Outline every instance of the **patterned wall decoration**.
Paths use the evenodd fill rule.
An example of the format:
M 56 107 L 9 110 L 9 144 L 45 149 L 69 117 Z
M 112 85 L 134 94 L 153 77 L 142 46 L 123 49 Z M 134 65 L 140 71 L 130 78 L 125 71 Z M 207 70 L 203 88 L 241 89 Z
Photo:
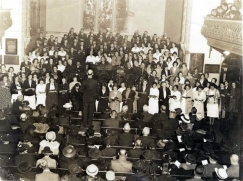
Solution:
M 116 31 L 123 31 L 127 29 L 127 18 L 128 4 L 128 0 L 118 0 L 116 6 L 116 22 L 115 27 Z
M 95 27 L 95 22 L 96 10 L 96 6 L 95 2 L 97 1 L 94 0 L 84 0 L 84 10 L 83 23 L 83 27 L 86 29 L 90 29 Z
M 113 2 L 115 1 L 111 0 L 101 0 L 103 1 L 99 1 L 99 8 L 98 27 L 101 28 L 112 28 L 112 24 L 113 10 Z

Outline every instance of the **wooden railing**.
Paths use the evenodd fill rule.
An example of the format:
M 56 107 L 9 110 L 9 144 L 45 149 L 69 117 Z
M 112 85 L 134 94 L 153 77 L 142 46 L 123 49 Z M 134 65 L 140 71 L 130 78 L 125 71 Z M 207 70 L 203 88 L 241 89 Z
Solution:
M 232 53 L 234 53 L 238 55 L 242 55 L 242 42 L 243 44 L 242 35 L 242 21 L 240 20 L 222 19 L 210 17 L 205 17 L 203 26 L 201 30 L 202 35 L 208 40 L 208 45 L 222 50 L 226 50 Z

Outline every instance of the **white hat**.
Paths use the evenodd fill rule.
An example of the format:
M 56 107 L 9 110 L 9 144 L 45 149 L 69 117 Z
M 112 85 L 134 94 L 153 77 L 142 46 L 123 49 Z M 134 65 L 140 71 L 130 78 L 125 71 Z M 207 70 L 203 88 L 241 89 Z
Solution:
M 20 118 L 27 118 L 27 117 L 26 113 L 22 113 L 20 116 Z
M 54 141 L 56 138 L 56 133 L 53 131 L 49 131 L 51 132 L 47 132 L 46 135 L 46 139 L 49 140 Z
M 186 123 L 190 123 L 190 119 L 189 115 L 181 115 L 180 117 L 182 121 Z
M 115 178 L 115 173 L 112 171 L 107 171 L 106 174 L 106 179 L 109 181 L 113 181 Z
M 73 106 L 69 103 L 66 103 L 62 106 L 65 108 L 71 108 Z
M 98 167 L 96 165 L 92 164 L 90 165 L 86 168 L 86 172 L 89 176 L 93 176 L 97 175 L 98 171 Z
M 215 167 L 215 171 L 217 175 L 220 179 L 224 179 L 228 178 L 228 175 L 225 169 L 223 168 L 218 168 L 220 169 L 216 168 Z

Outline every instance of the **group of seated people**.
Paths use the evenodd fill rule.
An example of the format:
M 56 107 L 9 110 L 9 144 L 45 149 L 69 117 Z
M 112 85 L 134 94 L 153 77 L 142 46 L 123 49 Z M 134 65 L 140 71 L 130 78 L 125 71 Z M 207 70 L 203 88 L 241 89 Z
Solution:
M 237 6 L 232 3 L 223 3 L 215 9 L 212 9 L 211 12 L 210 16 L 213 17 L 229 19 L 241 20 L 242 18 L 241 5 L 242 7 L 241 3 L 239 6 Z
M 42 180 L 47 177 L 57 180 L 140 180 L 221 180 L 239 177 L 239 157 L 232 149 L 232 144 L 218 139 L 213 127 L 215 119 L 228 117 L 229 112 L 239 110 L 239 104 L 237 100 L 242 93 L 235 82 L 223 81 L 217 87 L 217 78 L 210 79 L 208 73 L 200 73 L 197 67 L 192 73 L 187 66 L 179 57 L 179 49 L 169 39 L 166 34 L 159 38 L 155 33 L 151 38 L 146 30 L 142 36 L 136 31 L 129 42 L 128 36 L 121 36 L 118 32 L 115 36 L 106 30 L 102 30 L 96 35 L 92 29 L 88 36 L 84 33 L 83 28 L 77 35 L 72 28 L 69 33 L 63 37 L 61 44 L 52 34 L 48 40 L 41 34 L 33 51 L 26 56 L 20 66 L 20 70 L 17 74 L 11 66 L 7 71 L 5 65 L 1 65 L 0 75 L 1 81 L 0 93 L 1 101 L 1 129 L 10 134 L 2 134 L 1 140 L 0 153 L 11 152 L 15 154 L 12 162 L 6 155 L 1 155 L 1 159 L 7 166 L 13 164 L 18 169 L 12 171 L 16 178 Z M 94 78 L 98 79 L 100 88 L 97 92 L 96 109 L 95 118 L 91 127 L 83 127 L 82 122 L 83 98 L 82 81 L 87 79 L 86 73 L 91 67 L 95 72 Z M 103 64 L 110 65 L 112 70 L 106 71 L 110 78 L 105 81 L 100 79 L 98 66 Z M 117 79 L 121 73 L 126 74 L 121 81 Z

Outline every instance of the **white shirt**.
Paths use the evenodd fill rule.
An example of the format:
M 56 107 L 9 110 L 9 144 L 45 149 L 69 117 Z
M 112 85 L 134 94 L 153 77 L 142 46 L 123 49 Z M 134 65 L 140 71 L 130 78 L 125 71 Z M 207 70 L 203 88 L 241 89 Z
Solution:
M 86 61 L 87 63 L 91 63 L 95 64 L 96 62 L 96 57 L 94 56 L 89 55 L 88 57 L 87 55 Z

